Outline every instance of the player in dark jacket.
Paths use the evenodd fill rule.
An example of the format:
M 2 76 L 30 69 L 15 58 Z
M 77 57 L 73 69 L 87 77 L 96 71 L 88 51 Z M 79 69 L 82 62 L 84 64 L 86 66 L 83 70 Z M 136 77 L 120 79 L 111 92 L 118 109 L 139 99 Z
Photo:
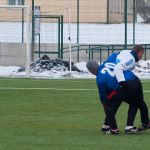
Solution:
M 124 101 L 130 104 L 130 105 L 128 113 L 127 125 L 125 129 L 126 134 L 127 133 L 135 133 L 139 131 L 139 130 L 134 128 L 133 125 L 136 113 L 138 108 L 140 109 L 141 115 L 142 124 L 146 124 L 145 129 L 149 128 L 149 126 L 147 126 L 149 123 L 148 110 L 146 105 L 144 101 L 143 100 L 143 93 L 141 84 L 138 78 L 130 71 L 124 71 L 123 73 L 125 78 L 125 82 L 126 80 L 128 84 L 127 90 L 121 89 L 118 83 L 114 73 L 115 63 L 114 63 L 118 54 L 119 53 L 113 53 L 103 64 L 99 66 L 96 62 L 92 61 L 87 62 L 87 67 L 90 72 L 97 76 L 96 79 L 99 91 L 100 98 L 103 105 L 104 105 L 104 109 L 106 114 L 106 117 L 104 125 L 102 129 L 103 131 L 107 131 L 104 133 L 113 134 L 118 134 L 119 132 L 115 118 L 115 115 L 120 105 L 122 100 L 126 100 Z M 135 97 L 138 96 L 138 99 Z

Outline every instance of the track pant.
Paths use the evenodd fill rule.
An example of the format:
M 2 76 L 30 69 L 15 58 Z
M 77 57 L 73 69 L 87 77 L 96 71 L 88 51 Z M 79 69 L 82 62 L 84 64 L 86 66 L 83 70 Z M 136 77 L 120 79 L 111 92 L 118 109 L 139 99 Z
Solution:
M 141 117 L 141 122 L 144 124 L 148 124 L 149 120 L 148 111 L 148 109 L 144 101 L 142 86 L 142 85 L 139 79 L 135 79 L 137 80 L 127 81 L 127 85 L 126 90 L 119 90 L 117 94 L 112 97 L 105 105 L 105 115 L 106 113 L 105 124 L 106 124 L 110 125 L 112 129 L 116 129 L 117 127 L 116 118 L 115 120 L 115 115 L 121 103 L 121 101 L 123 101 L 129 104 L 128 115 L 127 122 L 127 126 L 133 126 L 135 118 L 135 117 L 137 113 L 138 108 L 139 108 Z

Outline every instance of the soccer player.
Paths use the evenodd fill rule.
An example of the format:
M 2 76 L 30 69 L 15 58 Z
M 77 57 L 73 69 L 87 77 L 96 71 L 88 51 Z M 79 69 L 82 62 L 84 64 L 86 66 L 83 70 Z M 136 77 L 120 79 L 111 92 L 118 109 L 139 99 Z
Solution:
M 113 134 L 118 134 L 119 132 L 119 130 L 118 130 L 115 118 L 115 115 L 121 103 L 122 98 L 123 99 L 126 100 L 127 103 L 130 103 L 130 105 L 128 113 L 128 118 L 127 125 L 125 129 L 125 132 L 128 133 L 134 133 L 138 131 L 138 130 L 133 127 L 133 124 L 138 107 L 138 105 L 135 106 L 135 97 L 133 97 L 137 95 L 134 94 L 137 89 L 136 87 L 132 89 L 128 88 L 128 93 L 124 94 L 125 93 L 121 90 L 119 89 L 118 91 L 118 83 L 115 77 L 114 72 L 115 65 L 114 63 L 118 54 L 114 53 L 100 66 L 95 62 L 94 61 L 90 61 L 87 63 L 87 67 L 90 72 L 97 76 L 97 83 L 99 91 L 101 101 L 104 107 L 106 117 L 104 125 L 102 129 L 106 131 L 106 133 Z M 125 71 L 124 73 L 126 82 L 127 81 L 131 83 L 129 84 L 132 84 L 132 82 L 136 82 L 138 80 L 136 76 L 130 71 Z M 141 119 L 143 115 L 143 117 L 148 119 L 149 122 L 149 119 L 146 112 L 142 112 L 142 114 Z M 141 93 L 142 89 L 140 88 L 139 87 L 140 91 L 139 93 Z M 134 84 L 138 87 L 141 85 Z M 128 94 L 129 96 L 125 95 Z M 112 126 L 111 127 L 111 128 L 108 127 Z
M 136 63 L 141 59 L 144 53 L 144 47 L 143 49 L 142 45 L 135 45 L 133 49 L 134 50 L 124 50 L 119 53 L 116 58 L 116 65 L 114 71 L 116 77 L 120 87 L 125 93 L 126 91 L 129 83 L 125 81 L 125 77 L 123 71 L 127 70 L 131 70 L 135 68 Z M 146 122 L 141 125 L 141 129 L 143 129 L 150 128 L 150 122 L 145 123 L 147 122 L 145 121 Z M 139 103 L 140 107 L 144 107 L 140 109 L 145 110 L 147 109 L 145 109 L 145 105 L 144 101 L 140 101 L 140 103 L 138 102 L 136 103 Z M 131 88 L 134 88 L 135 86 L 134 82 L 133 84 L 130 84 Z M 143 97 L 143 92 L 141 92 L 141 95 L 138 96 L 142 97 Z M 141 86 L 142 86 L 140 80 L 138 80 L 138 81 L 140 85 Z M 136 93 L 138 95 L 138 89 Z
M 144 49 L 141 45 L 137 45 L 135 46 L 134 46 L 133 50 L 124 50 L 119 53 L 116 58 L 116 63 L 115 61 L 116 65 L 114 71 L 115 75 L 117 79 L 117 80 L 122 87 L 124 84 L 125 79 L 124 76 L 123 71 L 126 70 L 130 70 L 134 69 L 136 64 L 142 57 L 144 53 Z

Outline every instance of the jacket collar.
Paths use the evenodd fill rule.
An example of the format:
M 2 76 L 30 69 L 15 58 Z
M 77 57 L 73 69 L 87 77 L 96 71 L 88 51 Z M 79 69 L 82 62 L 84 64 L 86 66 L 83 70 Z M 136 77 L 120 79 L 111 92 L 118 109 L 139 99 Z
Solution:
M 131 52 L 130 52 L 135 59 L 136 62 L 140 61 L 139 60 L 136 52 L 132 50 Z

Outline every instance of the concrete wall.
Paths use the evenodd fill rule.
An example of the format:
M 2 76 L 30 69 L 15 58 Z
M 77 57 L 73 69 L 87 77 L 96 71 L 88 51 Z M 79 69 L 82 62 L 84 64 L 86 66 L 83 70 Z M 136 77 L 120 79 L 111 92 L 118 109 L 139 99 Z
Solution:
M 26 50 L 26 46 L 25 44 L 15 43 L 0 43 L 0 66 L 25 66 L 26 62 L 26 53 L 25 48 Z M 82 61 L 86 61 L 86 63 L 89 59 L 89 54 L 85 52 L 87 51 L 85 50 L 79 52 L 80 56 L 79 59 L 80 63 Z M 72 62 L 77 62 L 77 51 L 73 51 L 75 52 L 72 52 Z M 100 61 L 100 54 L 97 52 L 95 52 L 93 56 L 94 60 Z M 102 61 L 104 61 L 108 56 L 108 52 L 103 50 L 102 53 Z M 47 54 L 50 58 L 58 58 L 58 55 L 56 54 Z M 64 53 L 64 60 L 69 60 L 69 51 L 68 53 Z M 48 50 L 49 44 L 43 44 L 42 49 L 47 48 L 47 52 Z M 147 59 L 149 59 L 150 57 L 150 53 L 148 50 L 147 52 Z M 38 58 L 38 54 L 35 54 L 35 59 Z M 44 55 L 46 54 L 42 54 L 41 53 L 41 58 Z M 86 47 L 85 48 L 86 50 Z M 110 52 L 111 54 L 111 51 Z
M 0 43 L 0 66 L 25 66 L 26 62 L 26 46 L 25 44 L 17 43 Z M 58 48 L 57 45 L 58 44 L 41 44 L 41 51 L 57 51 L 56 49 Z M 89 56 L 86 52 L 85 49 L 84 51 L 80 51 L 80 61 L 87 61 Z M 75 51 L 76 52 L 72 52 L 72 60 L 73 62 L 77 62 L 77 52 Z M 46 54 L 47 55 L 51 58 L 58 58 L 58 54 Z M 68 53 L 64 53 L 64 58 L 65 60 L 69 60 L 69 51 Z M 95 54 L 94 58 L 98 60 L 99 60 L 99 54 Z M 35 44 L 35 50 L 38 50 L 38 44 Z M 38 54 L 35 54 L 34 57 L 35 59 L 38 58 Z M 46 55 L 44 54 L 41 54 L 41 58 L 44 55 Z
M 86 63 L 89 59 L 89 53 L 86 52 L 86 49 L 89 47 L 85 46 L 82 46 L 82 49 L 84 50 L 79 51 L 79 59 L 80 63 L 82 61 L 86 61 Z M 41 44 L 41 51 L 45 51 L 44 50 L 51 52 L 49 51 L 56 51 L 57 47 L 58 49 L 57 44 L 51 43 L 52 44 L 47 43 L 49 44 Z M 72 62 L 76 62 L 75 63 L 78 61 L 77 57 L 78 59 L 78 55 L 77 52 L 78 51 L 72 51 Z M 69 49 L 65 50 L 64 51 L 63 59 L 65 60 L 68 60 L 69 62 L 69 52 L 65 52 L 65 51 L 69 51 Z M 100 54 L 99 52 L 95 52 L 93 56 L 94 60 L 100 61 Z M 107 51 L 108 50 L 102 52 L 102 59 L 105 60 L 108 56 Z M 47 55 L 51 58 L 53 59 L 54 58 L 58 58 L 58 54 L 47 54 L 46 55 Z M 38 46 L 39 45 L 35 44 L 35 50 L 38 50 Z M 35 59 L 38 58 L 38 54 L 33 55 L 35 56 Z M 64 47 L 68 47 L 68 44 L 64 44 Z M 44 55 L 45 55 L 46 54 L 43 54 L 41 54 L 41 58 Z M 72 44 L 72 46 L 76 46 L 76 44 Z M 77 50 L 77 48 L 74 48 L 74 50 L 76 49 Z M 85 45 L 83 44 L 81 43 L 81 45 Z M 94 45 L 93 47 L 95 47 Z
M 26 61 L 26 46 L 25 44 L 15 43 L 0 43 L 0 66 L 18 66 L 22 65 L 23 66 L 27 63 L 25 63 Z

